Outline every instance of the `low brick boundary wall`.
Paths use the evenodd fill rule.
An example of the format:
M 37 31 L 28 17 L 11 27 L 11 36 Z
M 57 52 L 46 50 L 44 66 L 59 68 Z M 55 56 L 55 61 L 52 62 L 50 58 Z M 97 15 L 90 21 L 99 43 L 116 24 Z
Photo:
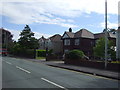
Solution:
M 73 65 L 82 66 L 94 68 L 101 69 L 105 69 L 105 65 L 105 63 L 103 62 L 90 61 L 84 60 L 70 60 L 66 59 L 65 62 L 65 64 L 69 64 Z M 107 68 L 106 69 L 109 70 L 118 72 L 120 69 L 120 64 L 114 63 L 107 63 Z

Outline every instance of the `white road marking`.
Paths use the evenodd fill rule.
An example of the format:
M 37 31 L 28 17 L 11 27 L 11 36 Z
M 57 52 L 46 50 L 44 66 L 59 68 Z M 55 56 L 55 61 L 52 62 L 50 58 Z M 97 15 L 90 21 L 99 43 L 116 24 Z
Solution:
M 63 89 L 67 90 L 69 90 L 64 87 L 55 83 L 44 78 L 40 78 L 43 80 L 56 86 Z
M 27 73 L 31 73 L 31 72 L 22 68 L 18 66 L 15 67 Z
M 12 65 L 12 63 L 5 61 L 6 63 Z

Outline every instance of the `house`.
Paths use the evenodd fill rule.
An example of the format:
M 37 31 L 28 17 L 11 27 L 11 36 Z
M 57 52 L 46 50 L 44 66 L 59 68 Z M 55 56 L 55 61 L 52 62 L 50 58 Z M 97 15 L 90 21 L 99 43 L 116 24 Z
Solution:
M 70 28 L 69 32 L 65 32 L 62 37 L 63 43 L 63 52 L 65 53 L 70 50 L 77 49 L 78 49 L 84 52 L 85 55 L 91 58 L 91 57 L 95 56 L 93 54 L 93 47 L 95 47 L 96 41 L 97 40 L 100 38 L 105 37 L 105 33 L 102 33 L 94 34 L 86 29 L 82 29 L 74 33 L 73 33 L 71 29 Z M 114 40 L 112 41 L 116 42 L 116 36 L 110 32 L 108 32 L 108 39 L 110 40 Z
M 12 42 L 12 38 L 13 36 L 10 31 L 7 30 L 3 28 L 0 28 L 0 47 L 5 48 L 7 49 L 9 44 Z
M 56 34 L 52 36 L 47 39 L 42 36 L 39 40 L 39 46 L 40 44 L 39 49 L 41 49 L 46 50 L 44 49 L 48 48 L 48 50 L 53 50 L 53 53 L 62 53 L 62 44 L 61 35 L 57 34 Z
M 52 49 L 53 51 L 53 53 L 62 53 L 62 48 L 63 48 L 62 44 L 61 35 L 57 34 L 54 35 L 49 38 L 48 45 L 48 49 Z
M 46 49 L 45 44 L 45 43 L 47 39 L 46 38 L 45 39 L 43 35 L 39 40 L 38 38 L 39 45 L 39 49 L 44 50 Z
M 78 49 L 84 52 L 85 54 L 86 55 L 90 57 L 92 56 L 93 52 L 93 47 L 95 46 L 94 39 L 94 34 L 89 31 L 86 29 L 83 29 L 79 30 L 79 31 L 75 33 L 71 32 L 73 31 L 65 32 L 62 37 L 63 43 L 63 52 L 65 53 L 70 50 L 77 49 Z
M 112 40 L 116 46 L 116 44 L 115 41 L 116 43 L 116 35 L 111 32 L 108 32 L 107 35 L 109 40 Z M 95 43 L 97 39 L 98 40 L 100 38 L 105 37 L 105 33 L 104 32 L 100 33 L 94 34 L 95 39 Z

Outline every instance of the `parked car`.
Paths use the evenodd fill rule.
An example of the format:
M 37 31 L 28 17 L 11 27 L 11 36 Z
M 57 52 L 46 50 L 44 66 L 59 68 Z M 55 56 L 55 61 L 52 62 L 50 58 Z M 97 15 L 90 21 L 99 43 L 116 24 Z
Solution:
M 5 48 L 1 49 L 0 50 L 0 55 L 5 56 L 9 55 L 8 54 L 8 53 L 7 49 L 3 49 Z

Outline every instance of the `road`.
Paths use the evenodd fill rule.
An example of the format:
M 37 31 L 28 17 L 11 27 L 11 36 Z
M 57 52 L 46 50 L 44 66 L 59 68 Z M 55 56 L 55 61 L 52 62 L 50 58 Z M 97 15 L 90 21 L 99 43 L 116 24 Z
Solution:
M 59 88 L 66 89 L 66 90 L 70 88 L 118 88 L 118 82 L 119 81 L 110 79 L 94 76 L 95 75 L 90 75 L 83 73 L 73 71 L 59 68 L 51 67 L 41 63 L 33 62 L 27 60 L 14 58 L 8 57 L 2 57 L 2 87 L 5 88 Z

